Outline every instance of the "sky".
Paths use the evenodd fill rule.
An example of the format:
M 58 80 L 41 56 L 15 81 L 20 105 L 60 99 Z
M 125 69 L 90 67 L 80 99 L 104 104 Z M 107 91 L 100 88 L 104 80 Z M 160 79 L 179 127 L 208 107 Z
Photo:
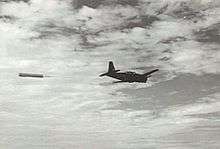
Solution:
M 219 147 L 219 126 L 220 88 L 219 84 L 220 72 L 220 0 L 215 0 L 0 0 L 0 79 L 1 83 L 0 92 L 0 114 L 1 132 L 0 147 L 7 149 L 56 149 L 77 148 L 88 149 L 92 147 L 98 149 L 132 149 L 159 148 L 164 147 L 170 149 L 215 149 Z M 110 60 L 114 62 L 116 68 L 124 71 L 128 70 L 143 73 L 158 68 L 159 72 L 155 73 L 146 84 L 131 83 L 113 84 L 111 78 L 98 78 L 99 74 L 104 73 Z M 17 77 L 19 72 L 40 73 L 50 77 L 42 79 L 21 78 Z

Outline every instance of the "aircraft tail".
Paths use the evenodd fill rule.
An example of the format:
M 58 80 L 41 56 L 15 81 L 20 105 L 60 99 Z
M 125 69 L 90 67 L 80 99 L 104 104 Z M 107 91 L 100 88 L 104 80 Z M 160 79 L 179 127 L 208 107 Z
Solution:
M 144 74 L 144 76 L 151 77 L 151 74 L 157 71 L 159 71 L 159 69 L 155 69 L 151 71 Z
M 101 74 L 100 77 L 103 76 L 105 76 L 112 73 L 115 73 L 121 70 L 115 70 L 115 69 L 114 65 L 112 61 L 109 61 L 108 72 L 106 73 Z
M 115 70 L 115 69 L 114 65 L 112 61 L 109 62 L 108 72 L 114 72 Z

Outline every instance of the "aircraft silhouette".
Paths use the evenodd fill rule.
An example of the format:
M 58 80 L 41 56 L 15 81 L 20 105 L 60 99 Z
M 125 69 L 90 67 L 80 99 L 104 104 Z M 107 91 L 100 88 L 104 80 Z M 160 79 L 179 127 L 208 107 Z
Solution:
M 121 70 L 116 70 L 112 61 L 110 61 L 109 64 L 108 72 L 106 73 L 101 74 L 100 77 L 105 76 L 111 77 L 116 79 L 121 80 L 114 83 L 124 82 L 128 82 L 130 83 L 135 82 L 146 83 L 149 77 L 151 77 L 151 74 L 159 70 L 160 69 L 155 69 L 149 72 L 143 74 L 139 74 L 134 72 L 129 71 L 123 72 L 118 72 Z

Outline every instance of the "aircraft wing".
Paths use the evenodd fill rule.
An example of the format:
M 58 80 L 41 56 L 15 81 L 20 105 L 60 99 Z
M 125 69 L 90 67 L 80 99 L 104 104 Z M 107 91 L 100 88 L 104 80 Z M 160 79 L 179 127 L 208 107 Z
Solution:
M 159 71 L 159 69 L 154 69 L 156 70 L 153 70 L 142 75 L 147 76 L 148 76 L 153 73 L 157 71 Z

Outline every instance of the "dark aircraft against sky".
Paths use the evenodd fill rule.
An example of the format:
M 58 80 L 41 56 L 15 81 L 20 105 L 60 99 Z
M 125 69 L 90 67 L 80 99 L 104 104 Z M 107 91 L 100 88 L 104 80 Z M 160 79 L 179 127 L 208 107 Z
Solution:
M 116 82 L 116 83 L 123 82 L 127 82 L 131 83 L 134 82 L 146 83 L 149 77 L 151 77 L 151 74 L 157 71 L 159 71 L 159 69 L 155 69 L 146 73 L 142 74 L 140 74 L 130 71 L 122 72 L 118 72 L 121 70 L 116 70 L 112 61 L 109 62 L 108 72 L 101 74 L 100 77 L 105 76 L 111 77 L 116 79 L 121 80 Z

